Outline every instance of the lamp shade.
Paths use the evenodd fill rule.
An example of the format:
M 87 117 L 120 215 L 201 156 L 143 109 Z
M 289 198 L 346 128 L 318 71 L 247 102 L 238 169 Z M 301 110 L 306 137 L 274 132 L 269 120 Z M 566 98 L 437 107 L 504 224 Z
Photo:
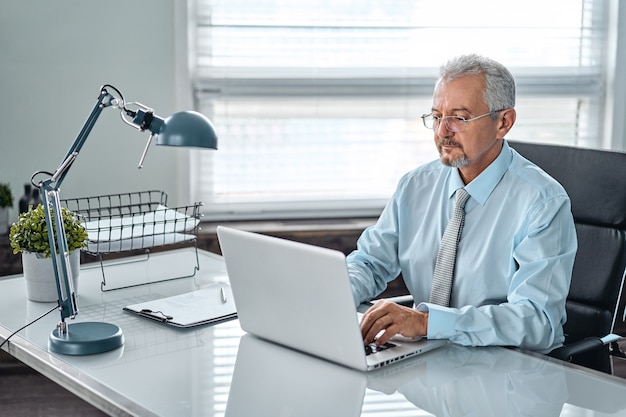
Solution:
M 159 145 L 217 149 L 217 136 L 213 126 L 209 119 L 200 113 L 192 111 L 182 111 L 172 115 L 165 120 L 156 138 L 156 144 Z

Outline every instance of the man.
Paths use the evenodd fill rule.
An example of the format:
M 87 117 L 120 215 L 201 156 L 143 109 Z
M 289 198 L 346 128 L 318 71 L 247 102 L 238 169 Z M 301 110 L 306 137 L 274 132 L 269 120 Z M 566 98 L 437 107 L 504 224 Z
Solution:
M 434 161 L 406 174 L 375 225 L 365 230 L 347 261 L 355 302 L 360 303 L 376 296 L 384 290 L 387 283 L 401 274 L 416 304 L 414 309 L 383 301 L 376 303 L 363 317 L 361 328 L 365 342 L 383 344 L 396 334 L 411 338 L 423 336 L 474 346 L 495 345 L 516 346 L 546 353 L 561 345 L 564 339 L 562 327 L 566 319 L 565 306 L 577 244 L 569 198 L 563 188 L 544 172 L 510 148 L 504 138 L 516 121 L 514 79 L 506 68 L 493 60 L 475 55 L 457 57 L 441 67 L 439 80 L 435 86 L 431 113 L 422 116 L 425 126 L 433 129 L 435 143 L 440 154 L 440 161 Z M 457 189 L 463 189 L 470 195 L 464 207 L 465 216 L 452 268 L 454 272 L 448 305 L 429 302 L 440 243 L 453 211 Z

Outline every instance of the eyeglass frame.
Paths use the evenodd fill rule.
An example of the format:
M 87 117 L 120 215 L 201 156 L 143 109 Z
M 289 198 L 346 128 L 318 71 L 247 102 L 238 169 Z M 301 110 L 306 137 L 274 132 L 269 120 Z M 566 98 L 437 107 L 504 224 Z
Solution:
M 432 112 L 428 114 L 423 114 L 421 117 L 423 121 L 424 126 L 428 129 L 436 130 L 443 119 L 446 129 L 451 132 L 456 133 L 464 132 L 467 127 L 467 123 L 474 121 L 492 114 L 497 113 L 507 109 L 501 109 L 499 110 L 491 111 L 487 113 L 468 119 L 461 116 L 453 116 L 455 115 L 439 117 L 433 116 Z M 454 118 L 458 121 L 463 123 L 463 130 L 454 130 L 450 129 L 448 122 L 448 118 Z M 432 120 L 432 127 L 427 127 L 426 120 L 429 116 Z M 437 121 L 437 127 L 435 127 L 435 121 Z

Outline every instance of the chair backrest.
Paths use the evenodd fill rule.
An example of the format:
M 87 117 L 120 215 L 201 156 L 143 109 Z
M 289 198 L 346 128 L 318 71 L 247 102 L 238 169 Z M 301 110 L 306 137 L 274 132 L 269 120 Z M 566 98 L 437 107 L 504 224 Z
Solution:
M 626 153 L 564 146 L 516 142 L 510 141 L 510 146 L 559 181 L 569 194 L 577 233 L 579 246 L 574 265 L 571 285 L 566 305 L 568 320 L 565 326 L 566 344 L 592 336 L 604 336 L 611 332 L 626 335 L 624 324 L 624 300 L 620 298 L 626 267 Z

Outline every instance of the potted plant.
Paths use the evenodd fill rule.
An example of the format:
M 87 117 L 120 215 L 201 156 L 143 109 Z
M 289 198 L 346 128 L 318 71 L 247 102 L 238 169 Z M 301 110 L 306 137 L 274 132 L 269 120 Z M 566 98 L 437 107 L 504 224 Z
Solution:
M 9 210 L 13 205 L 13 197 L 11 189 L 9 183 L 0 183 L 0 234 L 4 234 L 8 231 L 8 226 Z
M 27 295 L 30 300 L 47 302 L 56 301 L 58 297 L 53 266 L 51 259 L 52 253 L 49 243 L 43 204 L 35 207 L 30 207 L 28 211 L 19 215 L 18 221 L 11 226 L 9 234 L 10 244 L 15 254 L 21 253 L 24 274 L 27 285 Z M 70 259 L 70 263 L 75 291 L 80 268 L 80 249 L 86 246 L 87 234 L 85 228 L 77 215 L 66 208 L 62 208 L 62 218 L 65 229 Z

